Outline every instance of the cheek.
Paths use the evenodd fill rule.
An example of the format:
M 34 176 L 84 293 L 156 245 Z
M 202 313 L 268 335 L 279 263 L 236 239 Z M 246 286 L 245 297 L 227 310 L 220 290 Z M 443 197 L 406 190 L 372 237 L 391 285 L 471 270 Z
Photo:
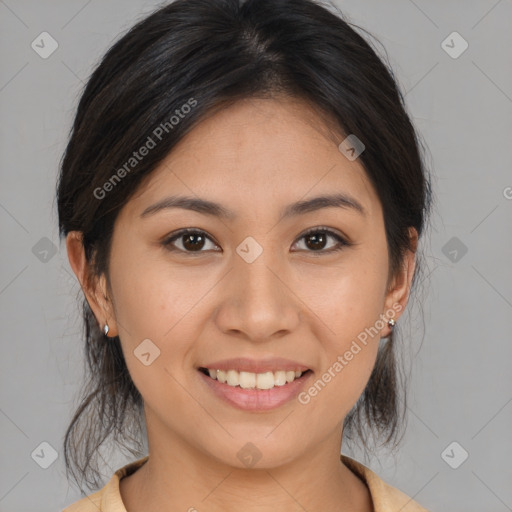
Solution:
M 124 357 L 132 380 L 150 409 L 165 414 L 171 403 L 173 410 L 185 410 L 189 404 L 190 396 L 184 392 L 181 384 L 185 375 L 183 369 L 188 361 L 187 355 L 190 349 L 191 341 L 196 337 L 197 321 L 194 321 L 193 306 L 206 291 L 190 285 L 190 282 L 160 265 L 143 262 L 134 258 L 137 263 L 128 262 L 120 263 L 111 274 L 112 284 L 116 293 L 118 324 Z
M 379 339 L 375 329 L 380 316 L 383 312 L 384 301 L 383 288 L 385 279 L 373 278 L 368 275 L 360 275 L 353 273 L 344 278 L 334 285 L 331 297 L 333 303 L 329 312 L 329 320 L 333 331 L 345 341 L 359 337 L 363 333 L 369 331 L 368 338 L 373 339 Z
M 361 254 L 355 254 L 335 268 L 319 271 L 315 269 L 301 269 L 301 276 L 298 287 L 297 295 L 302 298 L 313 316 L 319 319 L 313 324 L 320 331 L 316 332 L 318 339 L 327 340 L 331 350 L 343 350 L 345 346 L 362 333 L 369 331 L 368 339 L 378 341 L 379 337 L 374 331 L 377 324 L 379 333 L 382 328 L 380 316 L 384 311 L 386 278 L 386 261 L 366 258 Z
M 353 264 L 343 266 L 322 275 L 317 272 L 314 280 L 312 274 L 310 282 L 316 283 L 315 287 L 302 285 L 298 295 L 303 297 L 311 313 L 311 324 L 316 338 L 322 343 L 322 357 L 321 368 L 304 398 L 313 408 L 320 407 L 324 417 L 341 417 L 351 409 L 365 388 L 374 366 L 380 339 L 380 333 L 384 325 L 381 316 L 384 312 L 385 287 L 387 275 L 385 271 L 387 263 L 385 259 L 370 261 L 362 257 L 354 259 Z M 307 275 L 303 275 L 302 283 L 308 282 Z
M 116 293 L 116 316 L 124 353 L 128 368 L 139 390 L 143 393 L 142 389 L 168 388 L 169 373 L 181 377 L 190 367 L 189 354 L 194 341 L 199 335 L 200 323 L 197 316 L 202 311 L 201 304 L 206 302 L 208 292 L 213 286 L 212 277 L 208 278 L 204 269 L 190 267 L 181 269 L 173 268 L 162 257 L 157 262 L 155 258 L 144 259 L 133 255 L 130 259 L 120 260 L 111 272 L 112 285 Z M 149 366 L 145 366 L 138 357 L 141 353 L 150 353 L 149 360 L 155 360 Z M 149 367 L 156 372 L 149 372 Z
M 145 338 L 152 338 L 163 343 L 171 334 L 203 294 L 201 283 L 194 280 L 193 269 L 177 269 L 168 264 L 163 256 L 153 257 L 143 254 L 132 253 L 129 258 L 117 258 L 118 263 L 112 266 L 111 276 L 113 288 L 116 292 L 116 315 L 119 320 L 121 333 L 132 344 Z M 192 287 L 191 282 L 196 283 Z

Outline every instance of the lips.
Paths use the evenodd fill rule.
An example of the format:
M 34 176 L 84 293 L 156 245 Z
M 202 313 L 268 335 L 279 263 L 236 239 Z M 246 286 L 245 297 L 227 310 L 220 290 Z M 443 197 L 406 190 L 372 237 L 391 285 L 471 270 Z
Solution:
M 276 384 L 275 379 L 272 387 L 265 385 L 270 383 L 263 382 L 265 389 L 257 388 L 245 388 L 246 381 L 243 388 L 242 386 L 220 382 L 218 378 L 213 378 L 198 367 L 199 380 L 206 386 L 203 389 L 215 396 L 223 402 L 237 409 L 253 413 L 268 411 L 278 408 L 294 400 L 312 378 L 313 374 L 311 370 L 305 371 L 299 378 L 295 378 L 290 382 Z M 233 360 L 215 363 L 221 366 L 228 365 L 234 365 Z M 283 364 L 283 360 L 279 360 L 278 364 Z M 225 371 L 217 372 L 218 376 Z M 269 361 L 263 364 L 268 365 Z M 273 363 L 277 362 L 274 358 Z M 249 376 L 248 372 L 245 377 Z M 293 373 L 291 369 L 289 373 Z M 246 372 L 242 371 L 242 375 Z
M 197 369 L 204 368 L 214 370 L 221 370 L 225 371 L 232 370 L 239 372 L 261 373 L 281 371 L 296 371 L 305 372 L 311 368 L 297 361 L 283 358 L 269 358 L 257 360 L 248 358 L 241 357 L 237 358 L 213 361 L 198 365 Z

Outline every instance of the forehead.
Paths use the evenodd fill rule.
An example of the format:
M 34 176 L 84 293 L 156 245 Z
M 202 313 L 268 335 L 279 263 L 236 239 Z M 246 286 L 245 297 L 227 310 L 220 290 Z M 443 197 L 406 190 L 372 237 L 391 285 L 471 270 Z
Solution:
M 330 120 L 320 115 L 307 103 L 294 99 L 248 99 L 239 101 L 205 118 L 180 141 L 145 181 L 126 209 L 129 215 L 139 216 L 147 206 L 169 194 L 179 194 L 204 198 L 227 205 L 232 210 L 245 214 L 248 210 L 262 208 L 267 210 L 314 196 L 343 192 L 358 199 L 370 216 L 379 215 L 380 204 L 363 166 L 358 159 L 349 161 L 337 147 L 345 137 Z

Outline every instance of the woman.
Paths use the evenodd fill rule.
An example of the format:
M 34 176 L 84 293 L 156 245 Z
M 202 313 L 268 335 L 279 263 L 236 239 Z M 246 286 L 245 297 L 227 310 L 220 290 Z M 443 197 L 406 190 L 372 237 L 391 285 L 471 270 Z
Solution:
M 86 351 L 90 374 L 82 402 L 65 435 L 66 468 L 96 490 L 99 486 L 94 462 L 106 437 L 143 444 L 147 435 L 148 454 L 116 471 L 106 486 L 67 508 L 65 512 L 175 510 L 265 510 L 423 511 L 427 510 L 356 460 L 340 454 L 343 441 L 357 433 L 366 447 L 369 433 L 391 442 L 400 430 L 404 407 L 395 360 L 396 328 L 419 272 L 418 241 L 426 226 L 431 201 L 430 182 L 421 157 L 419 142 L 392 74 L 364 39 L 344 20 L 313 1 L 237 0 L 176 0 L 139 22 L 106 53 L 83 92 L 61 168 L 57 191 L 60 235 L 66 240 L 69 261 L 83 289 Z

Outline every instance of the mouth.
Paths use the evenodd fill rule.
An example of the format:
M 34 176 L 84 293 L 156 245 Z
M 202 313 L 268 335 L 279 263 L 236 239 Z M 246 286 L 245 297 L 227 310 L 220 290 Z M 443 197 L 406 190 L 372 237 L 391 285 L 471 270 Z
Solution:
M 266 354 L 266 356 L 258 359 L 240 356 L 227 359 L 220 359 L 216 361 L 205 361 L 196 366 L 197 374 L 207 397 L 240 410 L 251 412 L 260 412 L 269 411 L 293 402 L 313 377 L 314 371 L 302 362 L 282 357 L 272 354 Z
M 198 371 L 205 375 L 210 379 L 216 381 L 221 384 L 234 388 L 250 390 L 263 391 L 270 390 L 277 387 L 286 387 L 295 382 L 304 380 L 312 373 L 312 369 L 302 370 L 280 370 L 257 373 L 242 371 L 238 371 L 233 369 L 225 370 L 213 369 L 199 366 Z
M 207 395 L 217 399 L 233 408 L 253 413 L 262 413 L 273 410 L 292 402 L 297 397 L 307 384 L 313 374 L 312 369 L 291 371 L 278 370 L 273 372 L 256 373 L 232 370 L 222 370 L 199 367 L 198 372 L 200 379 L 205 385 L 204 389 Z

